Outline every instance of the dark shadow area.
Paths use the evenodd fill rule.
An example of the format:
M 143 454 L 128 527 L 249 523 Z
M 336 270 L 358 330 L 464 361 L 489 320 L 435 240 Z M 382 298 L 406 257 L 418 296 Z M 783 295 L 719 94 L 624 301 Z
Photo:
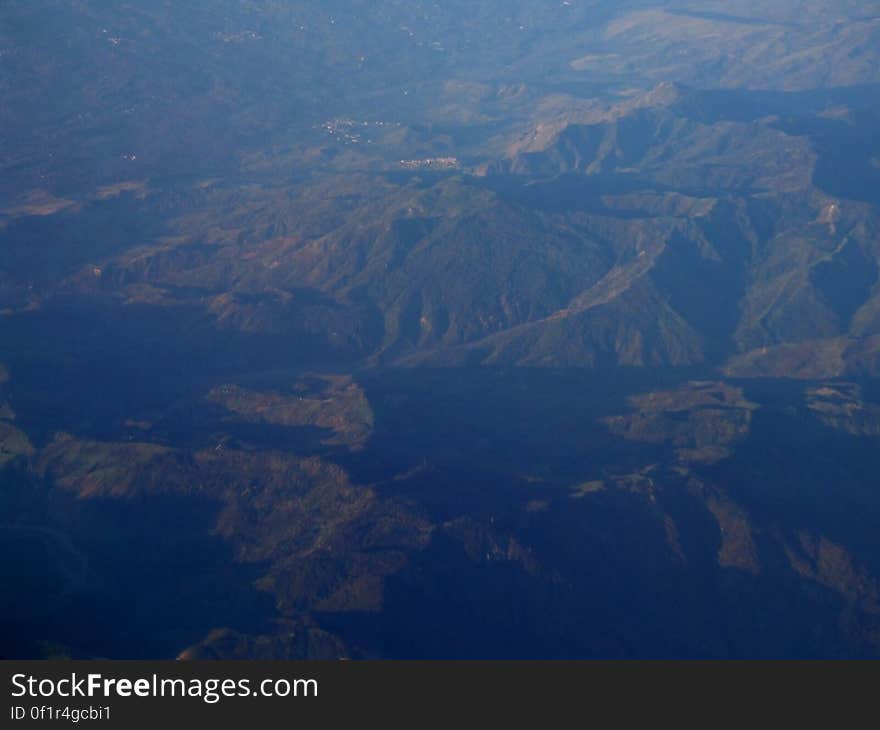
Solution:
M 662 369 L 559 370 L 547 368 L 474 368 L 374 370 L 360 372 L 357 377 L 373 409 L 376 425 L 364 451 L 338 458 L 358 483 L 380 483 L 424 466 L 452 469 L 484 475 L 491 472 L 514 473 L 550 482 L 584 477 L 604 462 L 631 464 L 644 457 L 610 435 L 600 418 L 628 410 L 627 396 L 711 375 L 704 370 Z M 385 486 L 392 490 L 402 489 L 406 483 L 392 481 Z M 433 499 L 430 488 L 420 489 L 426 499 Z
M 170 430 L 182 433 L 172 422 L 186 420 L 185 405 L 201 399 L 210 387 L 243 373 L 282 370 L 295 373 L 301 369 L 333 367 L 350 360 L 322 336 L 299 333 L 285 335 L 251 334 L 221 330 L 199 309 L 187 307 L 120 306 L 116 300 L 58 300 L 40 310 L 0 319 L 0 358 L 15 374 L 14 408 L 20 412 L 20 424 L 39 443 L 51 438 L 52 432 L 68 430 L 83 436 L 111 439 L 119 435 L 121 422 L 143 413 L 159 419 L 169 412 Z
M 721 121 L 748 122 L 769 117 L 801 117 L 814 116 L 832 107 L 847 107 L 855 109 L 876 109 L 880 100 L 880 84 L 789 92 L 736 89 L 724 89 L 700 90 L 684 89 L 681 100 L 674 105 L 674 110 L 685 117 L 709 124 Z
M 273 613 L 272 601 L 253 587 L 261 566 L 236 563 L 230 547 L 213 530 L 219 505 L 206 498 L 153 495 L 140 498 L 79 500 L 58 490 L 36 484 L 11 467 L 0 472 L 0 490 L 4 507 L 0 536 L 4 544 L 4 591 L 17 598 L 20 609 L 29 606 L 30 610 L 4 611 L 0 624 L 0 656 L 27 657 L 58 653 L 75 657 L 140 658 L 174 658 L 183 648 L 204 638 L 214 628 L 228 626 L 244 631 L 265 629 Z M 62 582 L 48 581 L 53 574 L 66 576 Z
M 823 424 L 805 405 L 803 383 L 759 383 L 748 389 L 748 397 L 758 400 L 764 407 L 755 413 L 749 438 L 738 447 L 731 458 L 706 469 L 707 476 L 721 485 L 759 521 L 794 533 L 800 530 L 822 535 L 849 549 L 874 571 L 880 570 L 880 552 L 876 549 L 880 525 L 880 494 L 877 489 L 880 470 L 880 454 L 876 437 L 855 435 Z M 760 397 L 761 392 L 774 391 L 770 402 Z

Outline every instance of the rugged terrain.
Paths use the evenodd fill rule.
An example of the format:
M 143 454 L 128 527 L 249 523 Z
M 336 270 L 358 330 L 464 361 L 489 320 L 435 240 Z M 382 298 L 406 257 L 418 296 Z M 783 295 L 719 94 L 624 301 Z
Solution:
M 0 14 L 0 346 L 0 574 L 10 587 L 0 605 L 0 655 L 247 657 L 876 657 L 880 652 L 880 470 L 880 2 L 779 2 L 769 9 L 744 0 L 596 2 L 338 2 L 106 3 L 9 0 Z

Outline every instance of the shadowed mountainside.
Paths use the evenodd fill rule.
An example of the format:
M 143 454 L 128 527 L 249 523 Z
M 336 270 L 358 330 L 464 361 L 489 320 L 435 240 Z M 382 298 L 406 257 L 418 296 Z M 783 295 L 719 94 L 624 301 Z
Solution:
M 7 0 L 0 8 L 0 472 L 0 580 L 0 655 L 18 657 L 338 658 L 877 657 L 880 652 L 880 499 L 877 488 L 880 423 L 880 3 L 723 0 L 703 3 L 651 0 L 389 2 L 79 2 Z

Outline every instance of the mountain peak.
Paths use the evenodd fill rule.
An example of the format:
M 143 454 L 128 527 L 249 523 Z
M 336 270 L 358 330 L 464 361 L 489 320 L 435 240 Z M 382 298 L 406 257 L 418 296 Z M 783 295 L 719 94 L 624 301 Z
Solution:
M 682 101 L 691 92 L 688 88 L 678 83 L 665 81 L 658 84 L 648 91 L 635 97 L 630 103 L 622 105 L 629 111 L 636 108 L 661 108 L 670 107 Z

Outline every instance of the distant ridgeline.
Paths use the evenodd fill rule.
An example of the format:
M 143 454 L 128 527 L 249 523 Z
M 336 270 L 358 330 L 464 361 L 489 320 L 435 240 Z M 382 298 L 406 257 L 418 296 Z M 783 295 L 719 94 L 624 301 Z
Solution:
M 878 657 L 880 648 L 880 151 L 880 2 L 780 2 L 759 11 L 747 0 L 721 0 L 698 12 L 687 2 L 515 0 L 372 2 L 65 3 L 54 0 L 6 0 L 0 8 L 0 465 L 0 538 L 10 559 L 0 560 L 0 656 L 154 657 Z

